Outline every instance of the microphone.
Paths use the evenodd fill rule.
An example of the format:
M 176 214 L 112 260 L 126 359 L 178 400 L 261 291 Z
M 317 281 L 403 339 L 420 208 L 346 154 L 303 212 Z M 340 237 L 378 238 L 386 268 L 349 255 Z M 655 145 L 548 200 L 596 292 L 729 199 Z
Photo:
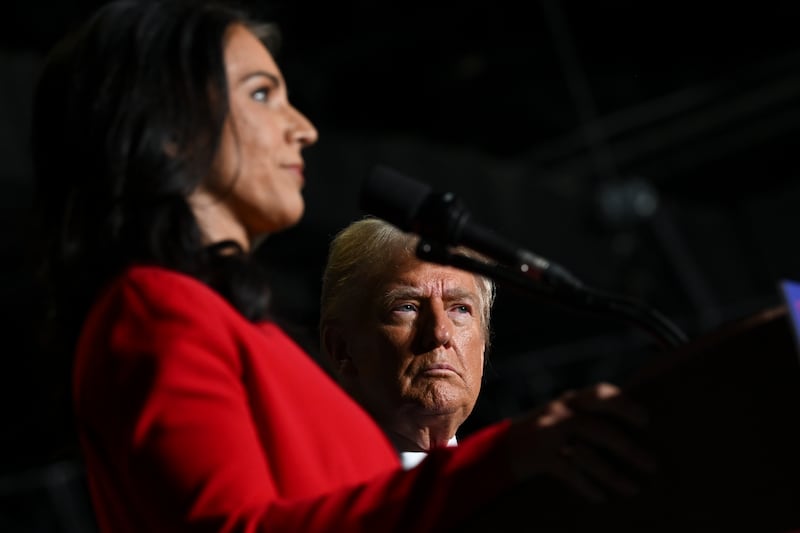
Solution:
M 435 191 L 429 186 L 386 166 L 377 165 L 363 183 L 359 200 L 360 207 L 363 211 L 383 219 L 404 231 L 416 234 L 441 246 L 465 246 L 508 266 L 518 269 L 522 273 L 538 282 L 544 283 L 552 289 L 565 285 L 572 289 L 579 289 L 584 285 L 562 267 L 514 244 L 473 220 L 470 213 L 461 199 L 453 193 Z
M 421 236 L 416 255 L 422 259 L 447 264 L 475 272 L 523 288 L 572 308 L 615 317 L 637 326 L 654 337 L 664 349 L 676 348 L 688 341 L 685 333 L 661 313 L 641 302 L 587 286 L 562 267 L 514 244 L 473 220 L 461 199 L 452 193 L 435 191 L 429 186 L 388 167 L 380 165 L 375 167 L 362 186 L 358 203 L 361 209 L 396 226 L 400 229 Z M 447 252 L 447 246 L 466 246 L 496 261 L 499 265 L 486 264 L 460 254 Z

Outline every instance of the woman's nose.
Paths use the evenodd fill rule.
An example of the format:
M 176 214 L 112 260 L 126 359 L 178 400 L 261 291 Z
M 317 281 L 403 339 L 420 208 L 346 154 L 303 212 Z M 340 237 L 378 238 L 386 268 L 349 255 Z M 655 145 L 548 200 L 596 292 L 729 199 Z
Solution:
M 311 121 L 297 109 L 290 105 L 289 109 L 291 117 L 290 126 L 287 131 L 288 142 L 298 142 L 304 146 L 309 146 L 315 143 L 318 138 L 318 132 Z

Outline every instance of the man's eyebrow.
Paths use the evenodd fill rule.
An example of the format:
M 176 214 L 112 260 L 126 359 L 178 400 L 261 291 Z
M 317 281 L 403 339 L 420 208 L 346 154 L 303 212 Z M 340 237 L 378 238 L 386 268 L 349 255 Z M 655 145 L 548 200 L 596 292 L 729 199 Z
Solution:
M 421 296 L 422 291 L 416 287 L 408 285 L 400 286 L 389 289 L 383 294 L 383 302 L 388 304 L 399 299 L 417 298 Z
M 474 301 L 478 299 L 477 294 L 473 291 L 459 287 L 450 289 L 446 289 L 444 296 L 446 300 L 467 300 Z
M 417 287 L 409 285 L 407 286 L 403 285 L 389 289 L 383 294 L 383 302 L 389 304 L 397 300 L 419 298 L 422 296 L 423 291 Z M 477 294 L 470 290 L 459 287 L 446 289 L 444 293 L 444 299 L 449 301 L 452 300 L 467 300 L 473 302 L 479 299 Z

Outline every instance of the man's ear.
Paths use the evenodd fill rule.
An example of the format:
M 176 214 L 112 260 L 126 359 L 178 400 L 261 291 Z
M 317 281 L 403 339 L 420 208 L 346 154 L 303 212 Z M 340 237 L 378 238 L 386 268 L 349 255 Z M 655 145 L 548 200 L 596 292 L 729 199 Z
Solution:
M 349 352 L 349 347 L 345 333 L 341 324 L 328 323 L 322 326 L 321 337 L 323 351 L 328 357 L 332 368 L 338 377 L 344 377 L 355 372 L 355 367 Z

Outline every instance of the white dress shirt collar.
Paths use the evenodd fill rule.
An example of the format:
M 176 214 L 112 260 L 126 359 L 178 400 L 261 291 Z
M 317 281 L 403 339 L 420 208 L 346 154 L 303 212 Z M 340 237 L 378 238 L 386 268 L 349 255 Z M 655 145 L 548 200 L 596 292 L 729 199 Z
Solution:
M 403 468 L 406 470 L 413 468 L 423 460 L 426 456 L 428 452 L 413 452 L 408 451 L 404 452 L 400 452 L 400 456 Z M 453 446 L 457 446 L 457 440 L 455 436 L 447 443 L 447 447 Z

